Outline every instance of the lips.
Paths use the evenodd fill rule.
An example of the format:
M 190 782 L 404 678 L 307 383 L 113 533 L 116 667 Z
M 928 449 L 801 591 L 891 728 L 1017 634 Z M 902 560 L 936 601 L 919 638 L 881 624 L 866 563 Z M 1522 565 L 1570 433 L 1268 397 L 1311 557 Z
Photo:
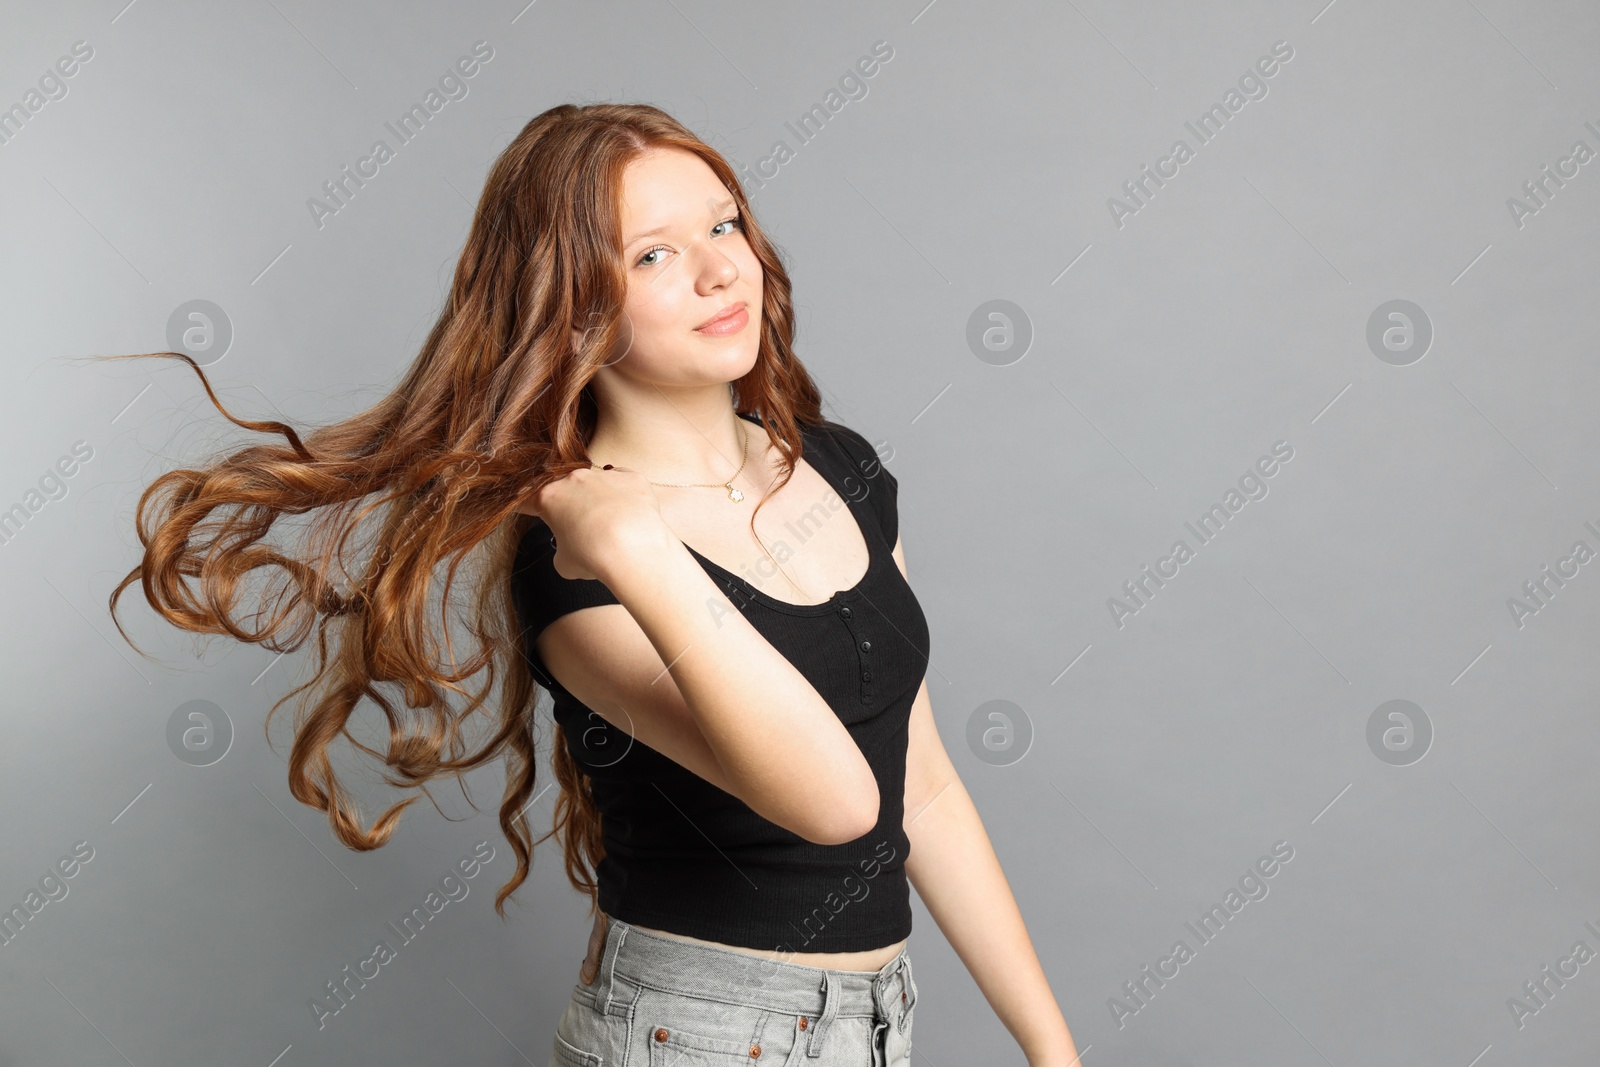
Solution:
M 745 305 L 743 301 L 732 304 L 725 308 L 715 316 L 697 326 L 695 330 L 703 330 L 725 322 L 737 315 L 744 309 Z

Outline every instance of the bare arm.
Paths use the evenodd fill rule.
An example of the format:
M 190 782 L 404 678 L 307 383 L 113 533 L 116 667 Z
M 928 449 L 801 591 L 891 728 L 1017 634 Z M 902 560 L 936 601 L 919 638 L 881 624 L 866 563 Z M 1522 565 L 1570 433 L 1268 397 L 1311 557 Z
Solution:
M 1079 1054 L 1030 940 L 1019 909 L 980 818 L 939 737 L 925 680 L 912 706 L 906 777 L 904 825 L 911 847 L 905 868 L 913 886 L 1004 1026 L 1018 1042 L 1031 1067 L 1074 1067 Z M 903 574 L 907 571 L 899 542 L 893 552 Z
M 763 817 L 815 843 L 835 844 L 855 840 L 876 824 L 880 797 L 871 767 L 838 716 L 805 677 L 755 629 L 665 525 L 630 535 L 628 550 L 607 553 L 595 570 L 620 603 L 575 611 L 552 622 L 537 639 L 541 657 L 565 688 L 617 727 L 740 799 Z

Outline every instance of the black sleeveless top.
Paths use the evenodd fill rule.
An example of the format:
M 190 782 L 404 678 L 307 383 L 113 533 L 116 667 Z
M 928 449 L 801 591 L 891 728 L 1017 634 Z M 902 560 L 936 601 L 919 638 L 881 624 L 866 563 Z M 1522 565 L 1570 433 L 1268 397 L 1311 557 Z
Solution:
M 870 551 L 869 567 L 859 583 L 819 604 L 799 605 L 777 600 L 695 551 L 688 549 L 754 627 L 808 679 L 843 722 L 875 773 L 880 792 L 879 821 L 869 833 L 843 845 L 817 845 L 765 819 L 740 800 L 608 723 L 560 686 L 539 658 L 534 640 L 551 620 L 582 607 L 619 603 L 601 580 L 564 579 L 554 570 L 550 529 L 536 518 L 519 544 L 510 582 L 533 677 L 552 693 L 554 719 L 563 726 L 569 753 L 588 776 L 601 818 L 605 856 L 597 868 L 598 904 L 608 914 L 626 922 L 733 945 L 791 952 L 839 952 L 878 949 L 909 936 L 912 916 L 904 864 L 911 846 L 902 828 L 909 714 L 928 665 L 930 631 L 919 603 L 891 555 L 898 536 L 897 482 L 862 435 L 835 422 L 801 426 L 802 455 L 835 490 L 827 507 L 848 507 Z M 811 532 L 791 525 L 786 534 L 801 543 Z

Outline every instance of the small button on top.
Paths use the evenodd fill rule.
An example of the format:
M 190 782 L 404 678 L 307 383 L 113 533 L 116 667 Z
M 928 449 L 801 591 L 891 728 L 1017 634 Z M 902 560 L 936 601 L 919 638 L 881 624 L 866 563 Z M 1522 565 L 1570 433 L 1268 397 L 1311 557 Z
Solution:
M 808 1019 L 805 1017 L 801 1017 L 799 1021 L 799 1028 L 802 1030 L 806 1030 L 808 1027 Z
M 845 606 L 840 608 L 839 615 L 843 618 L 847 619 L 851 618 L 853 613 L 851 607 Z
M 866 640 L 863 640 L 860 645 L 861 652 L 870 653 L 872 649 L 872 645 L 870 641 Z
M 665 1042 L 669 1036 L 669 1032 L 664 1028 L 659 1028 L 654 1031 L 653 1037 L 658 1042 Z

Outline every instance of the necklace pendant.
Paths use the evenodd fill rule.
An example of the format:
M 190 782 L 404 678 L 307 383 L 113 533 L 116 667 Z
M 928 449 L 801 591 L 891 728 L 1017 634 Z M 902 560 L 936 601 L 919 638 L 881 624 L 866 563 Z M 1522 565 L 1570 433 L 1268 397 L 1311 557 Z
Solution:
M 730 500 L 735 503 L 740 502 L 744 499 L 744 493 L 739 489 L 728 484 L 729 496 Z

